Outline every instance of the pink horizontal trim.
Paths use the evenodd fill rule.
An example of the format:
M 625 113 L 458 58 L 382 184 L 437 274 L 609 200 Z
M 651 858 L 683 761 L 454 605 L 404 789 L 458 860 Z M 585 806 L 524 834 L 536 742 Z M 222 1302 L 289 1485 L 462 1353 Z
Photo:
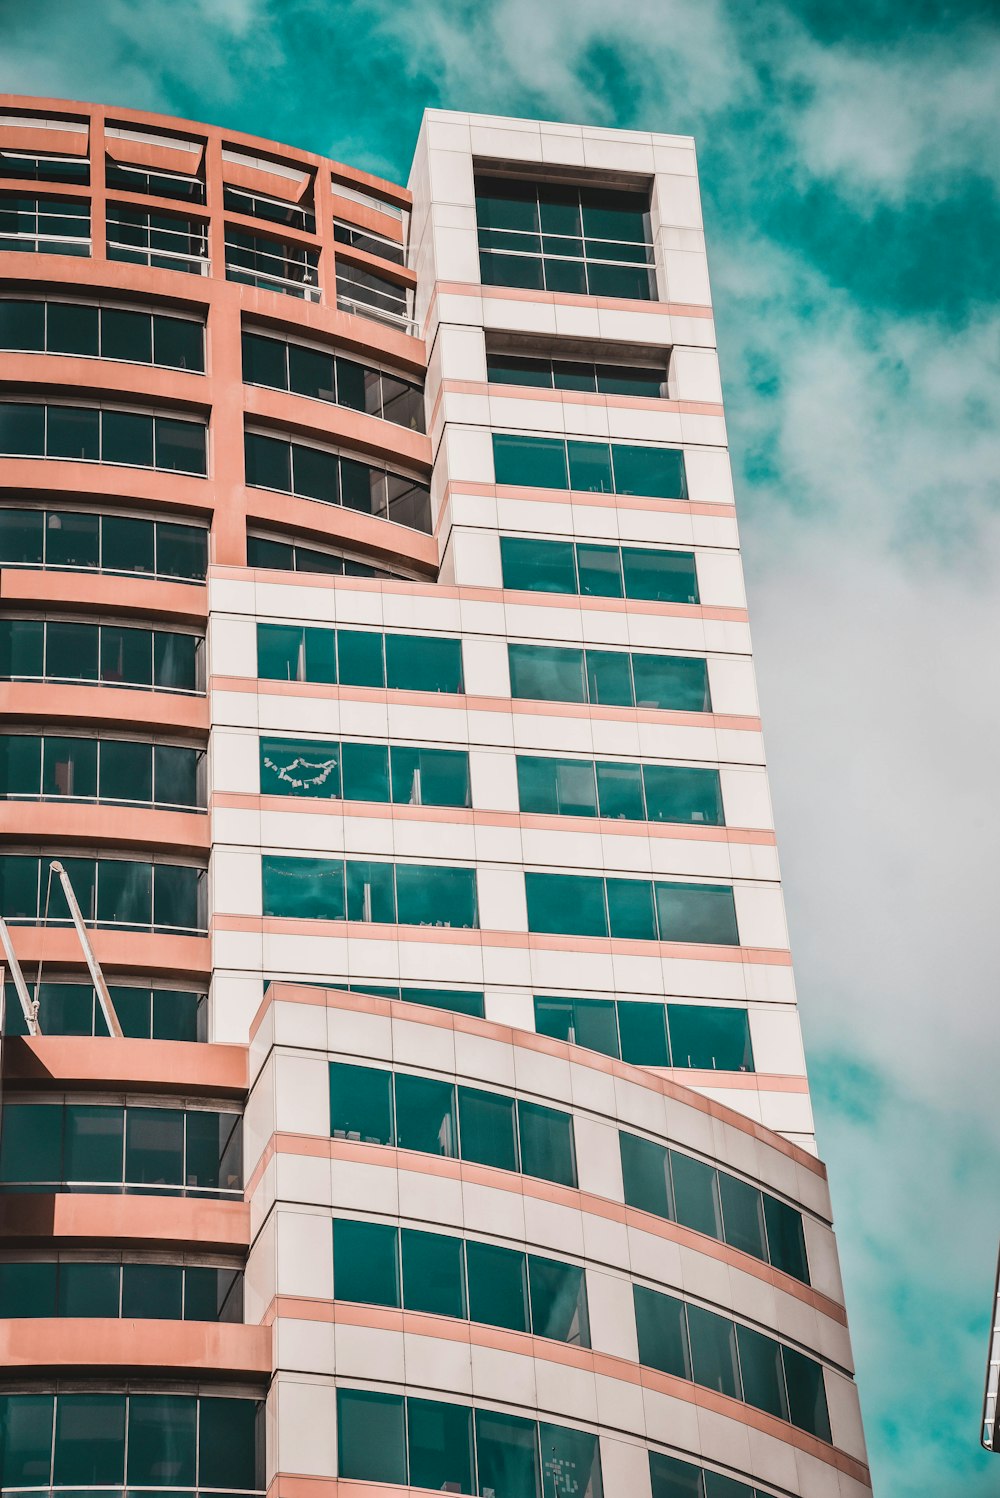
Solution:
M 509 287 L 487 286 L 475 283 L 439 281 L 435 283 L 431 304 L 426 312 L 429 321 L 437 296 L 447 294 L 494 300 L 510 300 L 562 306 L 665 316 L 681 316 L 711 319 L 713 315 L 711 305 L 673 303 L 598 296 Z
M 618 707 L 542 700 L 468 696 L 462 694 L 414 692 L 376 688 L 345 687 L 320 683 L 295 682 L 248 677 L 212 676 L 209 691 L 252 692 L 259 697 L 272 695 L 409 705 L 472 712 L 487 712 L 533 716 L 567 717 L 616 722 L 635 722 L 709 729 L 761 732 L 760 717 Z
M 48 841 L 190 853 L 207 852 L 210 847 L 208 816 L 204 813 L 175 811 L 143 806 L 129 806 L 100 803 L 49 801 L 5 801 L 0 801 L 0 832 L 15 840 L 34 843 Z
M 510 604 L 578 611 L 585 613 L 609 613 L 625 615 L 748 623 L 748 612 L 745 608 L 711 605 L 697 605 L 625 598 L 608 598 L 579 595 L 563 595 L 526 591 L 508 590 L 502 594 L 502 601 Z
M 696 960 L 755 965 L 791 966 L 791 953 L 787 950 L 622 939 L 436 926 L 415 926 L 300 918 L 262 917 L 216 912 L 211 921 L 211 930 L 289 936 L 336 937 L 352 941 L 410 942 L 431 944 L 630 956 L 656 956 L 666 959 Z
M 153 1248 L 195 1247 L 223 1251 L 246 1250 L 250 1240 L 250 1209 L 245 1203 L 192 1198 L 63 1193 L 0 1197 L 0 1232 L 7 1248 L 16 1243 L 60 1248 L 82 1243 Z
M 558 832 L 591 833 L 595 835 L 654 838 L 663 841 L 687 841 L 741 845 L 776 846 L 774 831 L 713 825 L 647 822 L 460 808 L 315 798 L 216 791 L 211 798 L 212 808 L 299 813 L 435 824 L 521 828 Z
M 848 1322 L 843 1306 L 809 1286 L 720 1241 L 683 1226 L 593 1194 L 493 1168 L 450 1158 L 349 1141 L 279 1133 L 271 1136 L 245 1188 L 250 1201 L 270 1163 L 278 1155 L 351 1162 L 473 1184 L 535 1200 L 539 1200 L 645 1232 L 732 1267 L 787 1294 L 845 1326 Z
M 245 1046 L 126 1038 L 45 1036 L 8 1038 L 3 1047 L 3 1077 L 8 1088 L 19 1083 L 32 1087 L 44 1082 L 55 1087 L 79 1084 L 99 1087 L 149 1089 L 165 1093 L 244 1097 L 248 1083 L 248 1058 Z M 44 1031 L 44 1004 L 39 1016 Z
M 229 1375 L 270 1378 L 272 1372 L 271 1331 L 267 1326 L 168 1320 L 119 1320 L 60 1317 L 0 1320 L 0 1362 L 8 1372 L 15 1369 L 49 1369 L 62 1374 L 131 1369 L 196 1373 L 203 1377 Z
M 385 460 L 393 467 L 402 466 L 417 469 L 426 481 L 433 459 L 429 437 L 424 434 L 398 424 L 331 402 L 308 398 L 296 393 L 248 384 L 244 389 L 245 413 L 251 421 L 275 424 L 285 434 L 317 436 Z
M 207 936 L 193 936 L 110 929 L 90 929 L 91 941 L 98 959 L 107 970 L 122 974 L 150 974 L 164 976 L 207 978 L 212 969 L 210 940 Z M 32 965 L 42 961 L 47 965 L 74 968 L 79 967 L 81 960 L 79 941 L 73 928 L 11 925 L 11 935 L 14 947 L 22 965 Z
M 351 549 L 371 556 L 372 561 L 399 561 L 414 568 L 437 569 L 439 558 L 438 546 L 434 537 L 388 520 L 346 508 L 275 491 L 248 486 L 244 491 L 247 520 L 252 524 L 262 522 L 272 528 L 301 540 L 310 538 L 327 542 L 342 542 Z M 343 579 L 323 578 L 324 582 L 341 583 Z M 297 583 L 308 574 L 295 573 Z
M 16 720 L 89 726 L 105 725 L 120 728 L 158 728 L 186 735 L 208 736 L 209 710 L 207 697 L 99 685 L 49 682 L 0 682 L 0 716 L 10 722 Z
M 671 499 L 656 499 L 648 497 L 587 491 L 558 490 L 454 480 L 446 484 L 435 529 L 436 533 L 443 529 L 446 504 L 452 497 L 462 495 L 490 498 L 507 498 L 546 503 L 685 515 L 711 516 L 718 518 L 734 519 L 736 515 L 735 504 Z
M 252 1041 L 269 1006 L 279 1002 L 302 1003 L 320 1007 L 378 1015 L 460 1032 L 548 1055 L 610 1075 L 684 1104 L 749 1135 L 826 1180 L 826 1167 L 815 1157 L 780 1134 L 668 1077 L 574 1045 L 521 1029 L 447 1011 L 359 993 L 349 993 L 312 985 L 301 985 L 278 982 L 269 986 L 249 1028 Z
M 475 381 L 442 380 L 439 392 L 535 400 L 542 402 L 579 404 L 664 413 L 699 415 L 722 417 L 725 409 L 721 403 L 681 401 L 665 398 L 593 392 Z
M 706 1409 L 796 1447 L 821 1460 L 863 1480 L 869 1470 L 849 1454 L 776 1417 L 691 1382 L 616 1356 L 486 1325 L 380 1307 L 336 1302 L 320 1302 L 282 1296 L 271 1302 L 264 1318 L 268 1326 L 278 1317 L 362 1327 L 483 1347 L 575 1369 L 635 1386 L 648 1388 Z
M 204 585 L 177 583 L 134 576 L 24 568 L 1 568 L 0 573 L 0 599 L 4 603 L 25 603 L 71 609 L 77 611 L 131 615 L 204 626 L 207 612 L 207 590 Z

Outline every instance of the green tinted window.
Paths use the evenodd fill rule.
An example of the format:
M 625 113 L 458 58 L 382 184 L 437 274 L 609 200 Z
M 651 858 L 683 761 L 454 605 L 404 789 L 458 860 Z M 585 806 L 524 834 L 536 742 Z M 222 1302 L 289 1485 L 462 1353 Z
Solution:
M 471 795 L 468 752 L 464 751 L 413 748 L 393 745 L 390 750 L 393 801 L 400 804 L 466 807 L 471 805 Z
M 380 687 L 385 686 L 384 638 L 381 634 L 369 631 L 337 630 L 337 653 L 339 677 L 340 682 L 345 685 Z
M 584 670 L 584 655 L 583 650 L 563 647 L 508 644 L 508 651 L 512 698 L 525 699 L 578 702 L 588 701 Z
M 338 1473 L 341 1478 L 406 1485 L 407 1480 L 407 1460 L 405 1434 L 404 1401 L 398 1396 L 359 1390 L 337 1389 Z
M 637 940 L 657 940 L 657 931 L 651 883 L 647 880 L 614 878 L 606 880 L 606 888 L 610 935 L 615 938 Z
M 668 552 L 626 547 L 621 552 L 626 596 L 633 599 L 688 604 L 698 604 L 699 596 L 694 553 L 686 552 Z
M 496 1245 L 469 1241 L 467 1245 L 469 1314 L 472 1320 L 524 1332 L 529 1330 L 528 1292 L 525 1254 Z
M 541 541 L 525 538 L 501 536 L 501 556 L 504 587 L 509 589 L 568 594 L 577 592 L 577 585 L 573 544 L 568 542 Z
M 436 1401 L 411 1398 L 407 1400 L 407 1433 L 409 1464 L 409 1482 L 411 1487 L 445 1492 L 471 1494 L 474 1490 L 473 1471 L 472 1411 L 470 1407 L 454 1406 Z
M 44 530 L 44 513 L 40 511 L 1 508 L 0 513 L 0 565 L 42 565 L 45 547 Z
M 465 1288 L 463 1240 L 456 1237 L 405 1228 L 401 1230 L 401 1248 L 403 1287 L 403 1303 L 407 1310 L 464 1318 L 467 1314 Z
M 640 1362 L 645 1365 L 684 1379 L 692 1378 L 685 1309 L 683 1301 L 637 1285 L 633 1289 Z
M 671 1150 L 670 1155 L 676 1218 L 678 1222 L 719 1240 L 723 1236 L 719 1193 L 718 1174 L 715 1169 L 687 1155 Z
M 832 1439 L 822 1366 L 813 1359 L 787 1346 L 781 1347 L 785 1377 L 789 1414 L 792 1423 L 829 1443 Z
M 604 881 L 598 877 L 525 872 L 525 881 L 529 932 L 599 936 L 608 936 Z
M 773 1339 L 745 1326 L 736 1326 L 743 1395 L 745 1402 L 780 1419 L 788 1419 L 781 1346 Z
M 4 1490 L 12 1490 L 23 1486 L 46 1487 L 50 1480 L 55 1396 L 51 1394 L 19 1394 L 0 1396 L 0 1481 Z
M 650 1451 L 649 1456 L 652 1498 L 705 1498 L 702 1469 L 691 1464 L 659 1452 Z M 733 1498 L 754 1498 L 752 1490 L 739 1483 Z
M 747 1011 L 743 1009 L 726 1009 L 700 1005 L 669 1005 L 668 1010 L 673 1066 L 729 1071 L 754 1070 Z
M 662 1146 L 650 1140 L 622 1131 L 619 1136 L 624 1185 L 624 1196 L 626 1204 L 669 1221 L 675 1219 L 673 1203 L 668 1151 Z
M 638 1001 L 619 1001 L 618 1013 L 621 1041 L 622 1059 L 636 1065 L 662 1067 L 671 1065 L 671 1056 L 668 1046 L 664 1008 L 662 1004 Z
M 618 598 L 622 596 L 621 556 L 618 547 L 606 545 L 580 544 L 576 547 L 579 581 L 579 592 L 585 596 Z
M 616 493 L 642 495 L 656 498 L 687 499 L 687 494 L 684 455 L 680 449 L 614 443 L 612 447 Z
M 491 1491 L 499 1498 L 536 1498 L 539 1492 L 538 1431 L 534 1422 L 521 1417 L 477 1408 L 475 1412 L 475 1427 L 479 1491 L 484 1494 Z
M 615 1057 L 619 1055 L 618 1034 L 614 1002 L 602 1000 L 543 998 L 536 996 L 534 1002 L 536 1032 Z
M 369 1143 L 388 1144 L 393 1143 L 392 1074 L 386 1071 L 343 1063 L 330 1063 L 331 1136 Z
M 333 1231 L 334 1294 L 337 1300 L 396 1307 L 400 1305 L 397 1257 L 397 1230 L 389 1225 L 341 1220 L 336 1220 Z
M 593 762 L 585 760 L 559 759 L 552 757 L 517 755 L 517 769 L 520 810 L 525 812 L 594 817 L 597 813 L 597 798 Z
M 395 1078 L 396 1122 L 396 1142 L 399 1147 L 450 1157 L 458 1155 L 455 1113 L 455 1090 L 453 1084 L 419 1076 L 400 1074 Z
M 458 1101 L 462 1157 L 467 1160 L 512 1171 L 518 1170 L 518 1160 L 515 1117 L 515 1104 L 513 1099 L 481 1090 L 459 1086 Z
M 431 636 L 387 634 L 385 638 L 386 658 L 386 685 L 390 688 L 431 692 L 462 693 L 463 687 L 461 640 Z
M 126 1401 L 123 1394 L 81 1394 L 69 1398 L 61 1397 L 57 1400 L 52 1477 L 54 1486 L 80 1486 L 123 1483 L 124 1471 Z
M 121 1313 L 123 1318 L 150 1319 L 181 1319 L 183 1314 L 183 1290 L 184 1270 L 178 1265 L 144 1264 L 124 1264 L 121 1273 Z
M 631 658 L 635 690 L 635 704 L 640 707 L 677 711 L 700 712 L 712 711 L 706 659 L 633 653 Z
M 761 1192 L 755 1187 L 725 1172 L 719 1172 L 719 1181 L 725 1240 L 732 1246 L 766 1262 L 767 1256 Z
M 656 882 L 655 889 L 661 940 L 666 941 L 737 946 L 739 941 L 733 890 L 727 885 L 702 885 Z
M 765 1192 L 763 1196 L 763 1208 L 765 1219 L 770 1262 L 775 1267 L 807 1284 L 810 1283 L 802 1219 L 801 1214 L 776 1198 Z
M 447 926 L 470 929 L 478 926 L 476 873 L 474 869 L 450 868 L 439 866 L 398 864 L 395 869 L 399 924 Z
M 0 1262 L 0 1319 L 12 1319 L 28 1317 L 53 1317 L 57 1314 L 56 1297 L 56 1264 L 52 1262 L 29 1262 L 24 1263 Z M 0 1404 L 0 1418 L 4 1408 Z
M 341 746 L 343 793 L 345 799 L 383 803 L 389 801 L 389 773 L 388 750 L 386 745 L 344 742 Z
M 590 1347 L 590 1336 L 585 1273 L 579 1266 L 536 1256 L 528 1255 L 528 1271 L 532 1330 L 534 1335 L 548 1337 L 582 1347 Z
M 609 444 L 572 440 L 567 443 L 569 471 L 569 486 L 573 491 L 612 493 L 614 488 Z
M 635 700 L 634 696 L 630 656 L 626 652 L 587 649 L 586 653 L 587 699 L 590 703 L 611 706 L 632 706 Z
M 538 1426 L 542 1457 L 543 1498 L 564 1498 L 567 1488 L 592 1498 L 603 1498 L 603 1491 L 598 1438 L 594 1433 L 543 1423 Z
M 642 769 L 648 820 L 655 821 L 717 825 L 724 825 L 724 819 L 719 772 L 715 770 L 670 766 L 644 765 Z
M 230 1484 L 244 1490 L 263 1488 L 263 1404 L 251 1399 L 208 1397 L 199 1399 L 198 1445 L 200 1485 L 206 1488 L 223 1488 Z
M 68 1317 L 100 1317 L 115 1318 L 119 1317 L 120 1267 L 113 1263 L 64 1262 L 59 1265 L 57 1307 L 57 1315 Z M 122 1307 L 122 1315 L 134 1314 L 132 1310 L 127 1311 Z M 129 1266 L 130 1270 L 141 1266 Z
M 562 439 L 525 437 L 498 433 L 493 433 L 493 442 L 496 484 L 542 488 L 565 489 L 569 486 L 565 443 Z
M 345 920 L 346 914 L 343 861 L 300 856 L 264 855 L 262 863 L 263 911 L 266 916 L 336 920 Z
M 157 1394 L 134 1394 L 128 1400 L 128 1451 L 127 1480 L 130 1485 L 159 1484 L 169 1472 L 172 1482 L 193 1486 L 197 1479 L 197 1402 L 189 1396 Z
M 42 301 L 13 300 L 0 298 L 0 348 L 11 351 L 42 352 L 45 348 L 45 318 L 46 304 Z
M 519 1139 L 522 1172 L 571 1187 L 577 1186 L 572 1115 L 550 1108 L 521 1100 L 518 1104 Z
M 687 1309 L 694 1382 L 737 1400 L 741 1397 L 741 1390 L 736 1342 L 736 1328 L 732 1321 L 702 1307 L 689 1305 Z

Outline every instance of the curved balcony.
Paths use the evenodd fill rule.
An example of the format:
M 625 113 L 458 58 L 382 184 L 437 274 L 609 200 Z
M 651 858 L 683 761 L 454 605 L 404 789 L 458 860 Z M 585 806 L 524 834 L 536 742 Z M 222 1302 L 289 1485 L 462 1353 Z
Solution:
M 235 1324 L 218 1324 L 187 1321 L 119 1320 L 62 1317 L 0 1321 L 0 1359 L 8 1375 L 30 1373 L 77 1377 L 92 1373 L 109 1377 L 145 1373 L 161 1378 L 181 1374 L 200 1379 L 269 1378 L 272 1369 L 270 1328 Z

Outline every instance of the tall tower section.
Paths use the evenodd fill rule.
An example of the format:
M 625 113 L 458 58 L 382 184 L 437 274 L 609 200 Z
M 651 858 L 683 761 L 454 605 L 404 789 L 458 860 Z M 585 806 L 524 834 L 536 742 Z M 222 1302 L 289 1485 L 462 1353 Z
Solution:
M 0 116 L 0 911 L 39 1007 L 40 1035 L 28 1035 L 9 983 L 0 1063 L 0 1490 L 29 1498 L 381 1498 L 442 1491 L 488 1498 L 867 1498 L 870 1488 L 825 1171 L 815 1149 L 759 721 L 692 140 L 427 111 L 407 189 L 308 153 L 203 125 L 57 101 L 4 99 Z M 124 1034 L 110 1037 L 51 862 L 68 870 Z

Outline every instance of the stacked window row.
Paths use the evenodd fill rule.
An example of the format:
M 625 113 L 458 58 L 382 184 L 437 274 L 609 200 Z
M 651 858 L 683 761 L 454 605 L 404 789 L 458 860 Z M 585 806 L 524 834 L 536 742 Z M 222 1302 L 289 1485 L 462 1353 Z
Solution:
M 262 858 L 263 913 L 265 917 L 479 928 L 477 880 L 475 868 L 305 856 L 264 854 Z M 735 946 L 740 944 L 732 886 L 525 872 L 527 930 L 534 933 Z
M 228 280 L 313 301 L 319 301 L 318 271 L 320 251 L 308 245 L 280 239 L 227 224 L 225 230 L 225 273 Z
M 205 870 L 188 865 L 119 858 L 61 857 L 61 862 L 71 881 L 85 921 L 104 926 L 124 927 L 143 931 L 200 934 L 207 930 L 207 894 Z M 7 921 L 30 925 L 47 918 L 51 922 L 65 924 L 71 920 L 60 882 L 51 873 L 48 857 L 4 853 L 0 858 L 0 913 Z
M 328 740 L 267 737 L 260 740 L 260 786 L 263 794 L 329 799 L 364 800 L 419 805 L 471 807 L 469 752 Z M 516 759 L 520 811 L 533 813 L 711 825 L 724 825 L 719 772 L 710 769 L 518 755 Z
M 4 1102 L 0 1119 L 0 1192 L 10 1193 L 74 1191 L 240 1199 L 243 1191 L 242 1116 L 239 1112 L 196 1108 L 94 1103 Z
M 550 1338 L 582 1347 L 591 1346 L 585 1274 L 576 1265 L 496 1245 L 433 1232 L 338 1218 L 333 1224 L 334 1298 L 341 1301 L 401 1308 L 407 1311 L 441 1315 Z
M 128 1038 L 192 1042 L 207 1041 L 207 995 L 197 991 L 109 983 L 109 992 L 124 1035 Z M 39 999 L 39 1018 L 43 1033 L 52 1035 L 107 1036 L 109 1032 L 101 1005 L 92 985 L 70 981 L 46 980 L 30 987 L 31 994 Z M 20 1035 L 27 1033 L 23 1015 L 13 985 L 7 984 L 3 1034 Z
M 639 1066 L 751 1072 L 755 1070 L 747 1009 L 673 1003 L 534 996 L 535 1031 Z
M 596 1434 L 495 1411 L 373 1391 L 339 1388 L 337 1394 L 338 1474 L 343 1479 L 497 1498 L 603 1498 L 599 1442 Z
M 255 568 L 344 576 L 372 578 L 408 577 L 406 573 L 379 568 L 338 551 L 306 546 L 256 534 L 247 534 L 247 565 Z
M 114 738 L 25 734 L 0 734 L 0 799 L 24 799 L 95 800 L 103 802 L 204 810 L 206 802 L 203 749 Z
M 768 1494 L 725 1474 L 700 1467 L 665 1453 L 650 1451 L 649 1456 L 651 1487 L 651 1498 L 769 1498 Z
M 463 693 L 462 640 L 440 636 L 388 634 L 313 626 L 257 624 L 258 674 L 260 678 L 422 691 Z M 712 711 L 706 658 L 514 643 L 507 646 L 513 699 L 558 701 L 697 712 Z
M 666 366 L 644 366 L 568 360 L 556 357 L 537 357 L 487 350 L 487 378 L 490 383 L 538 388 L 662 399 L 668 396 Z
M 204 691 L 204 639 L 193 634 L 108 624 L 92 624 L 69 620 L 0 618 L 0 679 L 81 682 L 198 694 Z
M 683 450 L 676 448 L 500 433 L 492 434 L 495 480 L 498 485 L 643 496 L 654 498 L 684 500 L 688 498 Z
M 207 429 L 204 423 L 121 408 L 0 401 L 0 456 L 52 458 L 147 468 L 203 476 L 207 473 Z
M 648 194 L 620 189 L 519 180 L 503 177 L 477 177 L 475 187 L 482 284 L 649 301 L 657 299 Z
M 62 1317 L 182 1320 L 241 1323 L 243 1319 L 243 1270 L 145 1261 L 62 1259 L 0 1260 L 0 1318 Z
M 245 433 L 245 468 L 247 485 L 283 492 L 375 516 L 427 532 L 431 529 L 429 489 L 427 485 L 407 476 L 342 455 L 327 448 L 251 431 Z
M 455 1158 L 537 1177 L 571 1187 L 577 1186 L 573 1115 L 557 1109 L 476 1088 L 380 1068 L 337 1062 L 330 1064 L 331 1136 Z M 700 1160 L 621 1130 L 619 1136 L 627 1205 L 689 1228 L 732 1246 L 805 1283 L 810 1283 L 801 1214 L 765 1191 Z
M 287 391 L 375 416 L 420 432 L 424 431 L 423 392 L 418 386 L 380 370 L 318 348 L 254 332 L 244 332 L 242 342 L 244 383 Z
M 41 196 L 19 196 L 4 194 L 0 199 L 0 252 L 59 254 L 89 257 L 91 252 L 90 233 L 90 204 L 78 199 L 60 199 Z
M 504 536 L 500 540 L 503 584 L 508 589 L 586 596 L 619 598 L 698 605 L 699 593 L 694 553 Z
M 559 1110 L 505 1095 L 430 1078 L 344 1063 L 330 1063 L 331 1137 L 384 1145 L 458 1159 L 528 1175 L 570 1187 L 578 1186 L 572 1116 Z
M 239 1498 L 264 1491 L 264 1403 L 254 1399 L 169 1393 L 101 1391 L 15 1393 L 0 1395 L 0 1486 L 5 1493 L 64 1491 L 80 1498 L 80 1490 L 104 1488 L 120 1492 L 127 1483 L 133 1498 L 152 1490 L 182 1490 L 188 1498 L 201 1491 L 222 1489 Z
M 744 1402 L 828 1442 L 832 1439 L 822 1366 L 813 1358 L 731 1318 L 636 1284 L 633 1288 L 640 1363 Z
M 209 271 L 208 249 L 208 225 L 206 220 L 158 210 L 141 208 L 110 201 L 106 209 L 106 252 L 109 260 L 205 276 Z
M 0 350 L 75 355 L 204 372 L 204 324 L 198 320 L 162 313 L 79 301 L 35 300 L 1 298 L 0 303 Z
M 67 510 L 0 508 L 0 566 L 23 566 L 54 569 L 91 570 L 202 582 L 206 577 L 208 553 L 208 530 L 202 527 L 114 514 Z

